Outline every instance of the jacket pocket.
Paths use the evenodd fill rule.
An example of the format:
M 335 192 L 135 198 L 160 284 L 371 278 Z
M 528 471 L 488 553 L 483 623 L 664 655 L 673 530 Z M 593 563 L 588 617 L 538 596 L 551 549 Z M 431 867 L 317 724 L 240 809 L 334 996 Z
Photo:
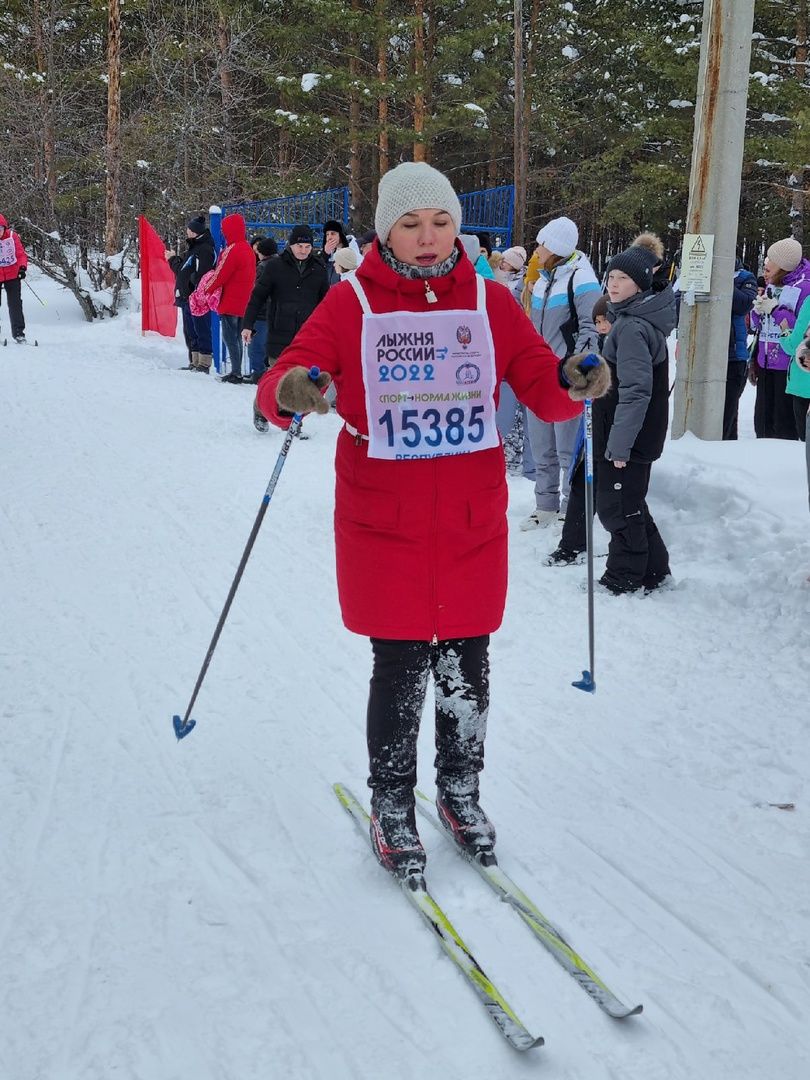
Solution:
M 336 494 L 336 517 L 362 526 L 384 530 L 395 530 L 399 528 L 400 514 L 400 499 L 390 492 L 367 488 L 341 485 Z
M 508 491 L 505 484 L 500 484 L 496 487 L 482 490 L 474 493 L 468 500 L 468 525 L 472 528 L 502 526 L 505 517 L 508 501 Z

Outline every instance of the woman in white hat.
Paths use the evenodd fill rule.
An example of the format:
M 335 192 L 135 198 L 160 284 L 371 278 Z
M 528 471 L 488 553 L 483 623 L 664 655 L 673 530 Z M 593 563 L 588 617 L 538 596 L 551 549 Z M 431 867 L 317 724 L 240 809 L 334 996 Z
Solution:
M 423 873 L 425 857 L 414 818 L 417 736 L 429 675 L 435 682 L 438 809 L 442 821 L 468 853 L 494 860 L 495 830 L 478 802 L 489 699 L 488 642 L 503 617 L 507 574 L 507 497 L 503 454 L 495 423 L 499 383 L 506 378 L 520 399 L 550 422 L 579 415 L 582 397 L 604 394 L 610 382 L 604 363 L 583 373 L 575 356 L 562 366 L 500 284 L 478 278 L 460 246 L 461 206 L 448 178 L 425 163 L 404 163 L 381 178 L 375 222 L 377 238 L 356 272 L 331 291 L 258 387 L 258 407 L 272 422 L 284 428 L 293 412 L 328 411 L 320 392 L 333 380 L 338 391 L 337 410 L 345 423 L 336 448 L 335 534 L 338 588 L 343 620 L 348 629 L 372 639 L 373 667 L 367 713 L 372 844 L 382 865 L 399 876 Z M 322 369 L 316 385 L 308 376 L 313 363 Z

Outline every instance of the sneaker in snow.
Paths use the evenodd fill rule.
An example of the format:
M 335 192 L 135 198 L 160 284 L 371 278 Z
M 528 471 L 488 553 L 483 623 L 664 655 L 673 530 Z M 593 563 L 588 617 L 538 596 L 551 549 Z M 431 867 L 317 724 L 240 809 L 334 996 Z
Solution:
M 538 528 L 547 528 L 558 519 L 558 510 L 541 510 L 537 509 L 522 522 L 520 526 L 521 531 L 529 531 Z
M 302 440 L 307 440 L 311 437 L 307 432 L 306 433 L 300 425 L 297 431 L 294 436 L 294 437 L 298 438 Z
M 450 833 L 457 844 L 464 852 L 488 865 L 495 862 L 494 849 L 496 834 L 494 826 L 480 806 L 476 794 L 453 795 L 445 791 L 438 791 L 436 799 L 436 805 L 440 821 Z
M 401 880 L 414 875 L 422 876 L 426 865 L 426 855 L 416 827 L 414 806 L 399 798 L 384 795 L 372 798 L 372 810 L 370 820 L 370 839 L 375 854 L 382 867 Z
M 26 338 L 24 332 L 23 334 L 15 335 L 14 338 L 15 342 L 19 344 L 26 343 Z
M 253 415 L 253 423 L 256 430 L 263 433 L 268 431 L 270 426 L 268 421 L 254 406 Z
M 579 565 L 585 562 L 586 558 L 586 551 L 573 551 L 560 546 L 545 558 L 544 565 L 551 566 Z
M 223 376 L 220 381 L 224 383 L 241 384 L 243 380 L 241 375 L 232 371 L 227 375 Z

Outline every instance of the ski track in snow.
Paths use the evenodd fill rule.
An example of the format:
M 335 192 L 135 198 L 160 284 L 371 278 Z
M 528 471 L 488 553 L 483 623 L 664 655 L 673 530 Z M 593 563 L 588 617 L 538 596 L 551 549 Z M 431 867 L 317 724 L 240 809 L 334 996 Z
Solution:
M 53 282 L 37 281 L 49 308 L 28 313 L 39 349 L 0 349 L 4 483 L 0 501 L 3 723 L 0 907 L 0 1076 L 9 1080 L 368 1080 L 442 1076 L 455 1080 L 544 1076 L 570 1080 L 805 1080 L 810 1073 L 810 846 L 806 826 L 809 760 L 806 726 L 810 551 L 801 446 L 751 440 L 752 391 L 745 393 L 740 444 L 673 443 L 655 470 L 650 502 L 671 553 L 677 588 L 649 598 L 597 599 L 597 695 L 578 694 L 569 685 L 587 663 L 585 567 L 544 568 L 557 534 L 515 528 L 533 504 L 529 483 L 510 477 L 510 593 L 505 624 L 492 643 L 492 695 L 482 796 L 498 828 L 501 863 L 619 996 L 646 1009 L 625 1023 L 606 1018 L 428 824 L 421 824 L 433 893 L 521 1018 L 547 1045 L 521 1057 L 507 1047 L 461 978 L 374 859 L 330 789 L 339 778 L 365 797 L 365 704 L 370 668 L 370 645 L 342 629 L 335 595 L 331 525 L 335 416 L 306 421 L 313 438 L 293 446 L 193 714 L 199 726 L 178 746 L 170 716 L 183 713 L 281 443 L 278 431 L 261 437 L 250 424 L 250 390 L 183 373 L 183 344 L 138 335 L 136 314 L 90 326 Z M 421 787 L 432 791 L 430 697 L 420 738 Z M 767 805 L 794 802 L 794 813 Z

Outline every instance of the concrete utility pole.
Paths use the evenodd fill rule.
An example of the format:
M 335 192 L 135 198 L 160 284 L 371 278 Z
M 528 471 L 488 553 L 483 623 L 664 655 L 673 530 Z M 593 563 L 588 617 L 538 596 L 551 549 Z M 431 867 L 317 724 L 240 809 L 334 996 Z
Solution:
M 675 390 L 675 406 L 672 435 L 676 439 L 687 430 L 704 439 L 721 439 L 730 329 L 731 305 L 738 225 L 741 178 L 755 0 L 704 0 L 702 35 L 686 235 L 682 252 L 682 272 L 691 265 L 698 285 L 684 291 L 679 328 L 679 354 Z M 700 260 L 706 261 L 705 282 L 700 282 Z

